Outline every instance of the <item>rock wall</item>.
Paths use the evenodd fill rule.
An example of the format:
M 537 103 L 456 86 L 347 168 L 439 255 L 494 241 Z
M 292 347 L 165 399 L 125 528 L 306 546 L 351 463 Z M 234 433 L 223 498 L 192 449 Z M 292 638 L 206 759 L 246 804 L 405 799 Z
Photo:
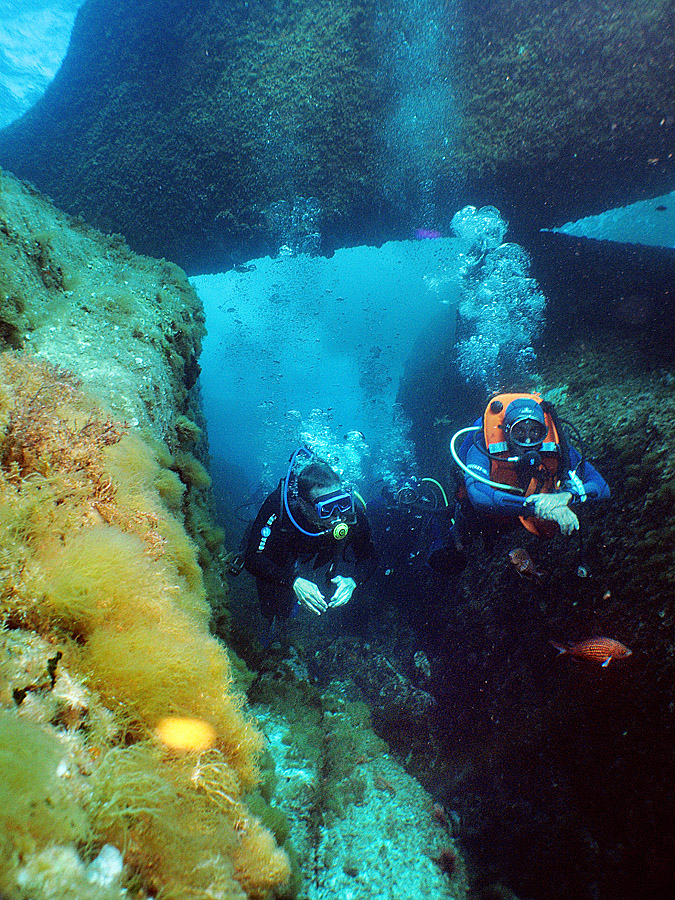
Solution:
M 613 4 L 604 2 L 577 6 L 549 0 L 536 3 L 470 2 L 466 3 L 465 45 L 467 60 L 461 152 L 467 156 L 470 188 L 480 198 L 487 195 L 518 232 L 534 230 L 669 190 L 673 180 L 673 11 L 671 2 Z
M 325 247 L 408 234 L 416 227 L 446 227 L 461 197 L 477 204 L 494 203 L 520 232 L 670 189 L 673 173 L 673 29 L 670 3 L 593 4 L 584 8 L 553 2 L 464 3 L 449 8 L 431 0 L 410 8 L 391 0 L 261 2 L 198 0 L 187 8 L 176 0 L 147 2 L 88 0 L 80 11 L 65 64 L 38 105 L 0 135 L 0 163 L 49 193 L 61 207 L 106 231 L 122 232 L 135 250 L 175 260 L 192 271 L 215 271 L 274 247 L 287 228 L 322 230 Z M 322 212 L 314 221 L 285 222 L 277 203 L 287 203 L 286 218 L 292 221 L 294 200 L 315 197 Z
M 263 897 L 288 881 L 290 862 L 263 823 L 266 803 L 253 815 L 244 796 L 257 784 L 262 735 L 244 707 L 242 666 L 210 632 L 211 603 L 218 607 L 223 591 L 217 550 L 223 536 L 209 516 L 208 474 L 193 452 L 199 435 L 191 392 L 203 328 L 202 310 L 183 273 L 172 264 L 135 257 L 120 238 L 107 238 L 57 212 L 45 198 L 3 173 L 0 194 L 0 259 L 2 336 L 0 410 L 0 755 L 3 761 L 0 822 L 0 891 L 4 897 L 123 897 L 131 887 L 135 895 Z

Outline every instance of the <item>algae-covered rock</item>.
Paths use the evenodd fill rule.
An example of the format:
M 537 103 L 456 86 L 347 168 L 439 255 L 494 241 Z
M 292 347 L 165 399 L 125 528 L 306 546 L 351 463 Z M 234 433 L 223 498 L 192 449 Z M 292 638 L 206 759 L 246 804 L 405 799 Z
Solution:
M 216 589 L 218 530 L 209 514 L 209 480 L 203 465 L 186 449 L 177 450 L 177 420 L 194 422 L 198 414 L 193 389 L 203 325 L 201 306 L 182 273 L 174 264 L 135 257 L 120 237 L 106 238 L 54 209 L 45 198 L 3 173 L 0 182 L 0 245 L 9 302 L 0 306 L 5 342 L 0 351 L 0 754 L 4 776 L 0 833 L 0 893 L 9 900 L 58 897 L 187 896 L 265 897 L 288 880 L 290 862 L 270 831 L 246 805 L 245 794 L 258 782 L 263 737 L 248 712 L 238 681 L 247 677 L 210 629 L 211 608 L 225 588 Z M 118 865 L 114 878 L 91 887 L 99 851 L 108 846 Z
M 522 228 L 545 225 L 625 203 L 630 199 L 653 196 L 670 189 L 675 164 L 672 158 L 674 93 L 673 64 L 675 45 L 672 4 L 667 0 L 650 3 L 634 0 L 617 7 L 611 3 L 567 4 L 555 0 L 470 2 L 466 4 L 463 40 L 463 125 L 459 135 L 459 153 L 467 158 L 469 181 L 479 193 L 497 191 L 499 209 Z
M 188 410 L 190 389 L 198 376 L 197 360 L 204 331 L 202 306 L 182 271 L 172 263 L 135 256 L 120 236 L 104 236 L 54 208 L 48 200 L 7 173 L 0 174 L 0 273 L 5 293 L 0 306 L 0 331 L 5 347 L 29 347 L 35 353 L 77 374 L 86 388 L 116 416 L 132 425 L 150 428 L 157 438 L 168 438 L 173 421 Z
M 133 248 L 204 271 L 252 257 L 288 238 L 287 228 L 306 236 L 321 230 L 328 246 L 445 224 L 456 209 L 458 184 L 497 206 L 513 221 L 549 225 L 596 209 L 669 190 L 673 172 L 674 40 L 670 2 L 572 5 L 549 0 L 506 0 L 455 5 L 432 0 L 413 8 L 393 0 L 291 0 L 274 4 L 257 0 L 137 3 L 90 0 L 80 10 L 64 64 L 39 104 L 0 134 L 0 163 L 49 193 L 63 209 L 84 215 L 95 227 L 123 233 Z M 45 277 L 71 277 L 50 271 L 48 241 L 37 252 Z
M 51 88 L 27 119 L 12 126 L 0 163 L 35 182 L 69 212 L 82 212 L 96 227 L 123 232 L 134 249 L 183 262 L 213 258 L 214 252 L 246 254 L 266 240 L 274 229 L 272 203 L 316 196 L 329 218 L 352 211 L 374 187 L 368 168 L 376 154 L 371 131 L 373 76 L 367 23 L 374 13 L 369 3 L 336 4 L 327 0 L 310 3 L 300 0 L 271 5 L 259 2 L 200 0 L 187 6 L 177 0 L 159 0 L 143 5 L 127 0 L 112 6 L 105 0 L 89 0 L 81 10 L 73 31 L 70 53 Z
M 268 740 L 268 753 L 273 757 L 277 782 L 276 800 L 288 814 L 288 840 L 297 853 L 297 896 L 303 900 L 325 900 L 338 896 L 362 900 L 374 896 L 395 896 L 411 900 L 425 896 L 461 900 L 467 896 L 467 870 L 448 821 L 435 814 L 432 798 L 390 753 L 387 744 L 371 729 L 370 712 L 348 672 L 320 688 L 307 683 L 308 674 L 296 651 L 263 674 L 250 693 Z M 274 823 L 275 813 L 260 812 L 263 821 Z

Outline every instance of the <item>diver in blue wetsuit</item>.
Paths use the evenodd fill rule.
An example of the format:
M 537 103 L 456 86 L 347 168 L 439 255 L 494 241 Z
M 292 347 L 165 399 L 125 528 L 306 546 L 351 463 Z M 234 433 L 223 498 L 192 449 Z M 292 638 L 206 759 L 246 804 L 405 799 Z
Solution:
M 550 537 L 559 532 L 568 536 L 580 528 L 576 508 L 586 502 L 609 498 L 609 488 L 599 472 L 568 441 L 552 405 L 535 393 L 525 394 L 501 394 L 492 398 L 482 417 L 471 426 L 456 433 L 451 442 L 451 452 L 464 477 L 464 490 L 460 492 L 470 510 L 493 517 L 504 523 L 519 521 L 529 531 L 541 537 Z M 455 444 L 462 435 L 464 439 L 458 450 Z

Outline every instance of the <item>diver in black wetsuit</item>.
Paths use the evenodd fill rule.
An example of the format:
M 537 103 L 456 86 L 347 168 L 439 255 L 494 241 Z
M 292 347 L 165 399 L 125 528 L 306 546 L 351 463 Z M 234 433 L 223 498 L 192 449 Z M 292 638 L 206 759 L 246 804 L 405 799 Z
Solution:
M 302 447 L 292 456 L 287 475 L 263 503 L 251 528 L 244 557 L 244 567 L 255 577 L 262 613 L 268 619 L 289 617 L 298 602 L 317 615 L 348 603 L 355 589 L 373 573 L 376 562 L 369 524 L 362 508 L 356 507 L 355 492 L 343 486 L 337 473 L 324 461 L 316 459 L 310 451 Z M 304 468 L 295 474 L 296 462 L 301 455 L 310 458 Z M 316 582 L 314 572 L 323 568 L 321 586 Z

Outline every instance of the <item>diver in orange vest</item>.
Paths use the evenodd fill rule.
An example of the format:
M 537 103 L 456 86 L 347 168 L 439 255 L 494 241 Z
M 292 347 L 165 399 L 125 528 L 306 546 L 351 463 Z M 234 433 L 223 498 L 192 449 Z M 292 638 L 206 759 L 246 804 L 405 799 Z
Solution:
M 569 444 L 552 405 L 536 393 L 498 394 L 491 399 L 482 417 L 471 426 L 456 433 L 451 440 L 451 454 L 463 473 L 466 498 L 475 511 L 513 521 L 518 519 L 526 529 L 542 537 L 549 537 L 559 532 L 567 536 L 579 529 L 579 520 L 574 508 L 590 500 L 608 499 L 610 492 L 605 480 L 577 449 Z M 464 439 L 458 450 L 455 444 L 462 435 Z

